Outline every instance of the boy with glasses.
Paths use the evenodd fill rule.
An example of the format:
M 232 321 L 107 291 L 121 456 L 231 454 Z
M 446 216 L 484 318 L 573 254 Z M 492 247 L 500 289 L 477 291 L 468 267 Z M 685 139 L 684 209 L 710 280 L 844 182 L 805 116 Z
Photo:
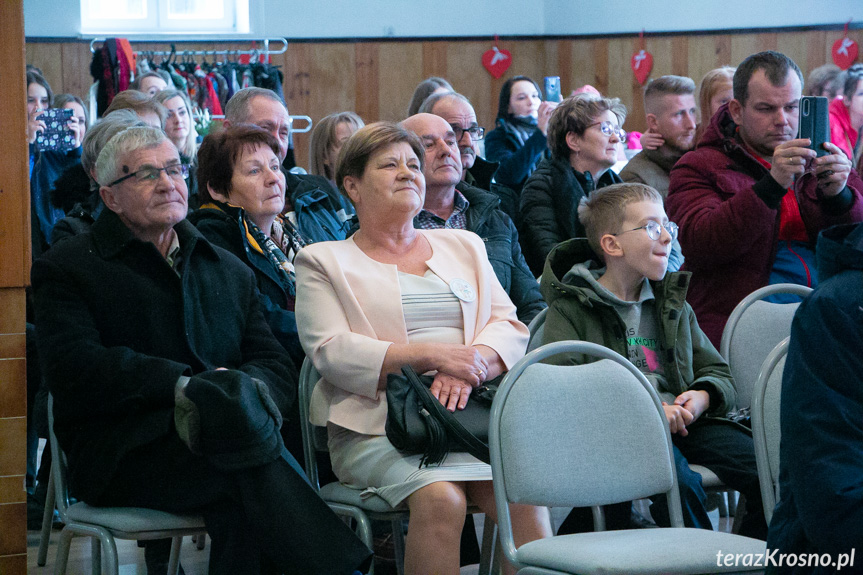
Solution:
M 627 357 L 650 381 L 661 398 L 672 436 L 685 525 L 712 529 L 705 507 L 706 499 L 699 474 L 690 469 L 686 461 L 709 467 L 725 484 L 745 494 L 748 512 L 742 523 L 740 534 L 765 539 L 766 531 L 751 435 L 744 427 L 723 418 L 735 405 L 736 393 L 728 366 L 699 327 L 691 307 L 685 301 L 690 274 L 684 272 L 666 273 L 672 244 L 679 229 L 665 214 L 662 197 L 654 188 L 641 184 L 617 184 L 596 190 L 581 201 L 578 212 L 588 238 L 575 238 L 557 246 L 549 255 L 541 281 L 541 290 L 549 306 L 543 333 L 543 344 L 563 340 L 583 340 L 601 344 Z M 629 503 L 610 508 L 609 529 L 627 527 Z M 654 497 L 650 512 L 660 526 L 670 525 L 664 496 Z M 553 362 L 568 365 L 596 360 L 575 354 L 553 358 Z

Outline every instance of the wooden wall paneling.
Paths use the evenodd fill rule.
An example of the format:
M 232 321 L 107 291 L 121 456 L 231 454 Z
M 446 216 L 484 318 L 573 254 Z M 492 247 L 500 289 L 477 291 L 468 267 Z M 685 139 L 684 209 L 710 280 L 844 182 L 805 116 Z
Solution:
M 473 41 L 471 42 L 461 42 L 448 48 L 446 66 L 448 73 L 447 80 L 452 84 L 454 89 L 468 98 L 474 108 L 479 126 L 492 127 L 496 111 L 497 92 L 494 93 L 494 102 L 492 106 L 493 78 L 482 64 L 482 55 L 493 45 L 487 41 Z
M 770 50 L 778 50 L 778 33 L 761 33 L 756 35 L 757 40 L 756 43 L 757 48 L 754 52 Z
M 331 113 L 346 110 L 355 110 L 357 101 L 356 94 L 356 80 L 357 72 L 355 48 L 351 43 L 321 43 L 308 45 L 308 77 L 301 76 L 301 80 L 307 80 L 307 93 L 301 106 L 288 107 L 291 113 L 297 115 L 308 115 L 315 121 Z M 294 146 L 297 165 L 309 169 L 308 159 L 309 133 L 297 133 L 294 138 Z
M 47 42 L 45 43 L 31 43 L 26 46 L 26 62 L 41 69 L 44 77 L 51 86 L 54 93 L 59 93 L 63 91 L 63 75 L 62 71 L 64 66 L 61 55 L 61 47 L 65 44 L 53 42 Z
M 4 160 L 0 165 L 0 334 L 4 341 L 0 348 L 0 362 L 5 368 L 0 375 L 3 380 L 0 391 L 0 472 L 5 485 L 0 495 L 0 571 L 5 575 L 26 575 L 26 495 L 24 491 L 24 476 L 26 469 L 26 408 L 26 383 L 25 370 L 21 358 L 21 342 L 25 329 L 25 285 L 29 284 L 30 259 L 29 192 L 26 128 L 25 46 L 23 0 L 3 0 L 0 4 L 0 20 L 2 27 L 0 38 L 0 99 L 3 103 L 3 112 L 0 116 L 0 155 Z
M 422 61 L 422 71 L 423 79 L 433 76 L 443 77 L 448 80 L 447 61 L 447 54 L 448 42 L 444 41 L 427 41 L 422 43 L 423 56 Z
M 808 62 L 808 53 L 806 43 L 806 33 L 798 33 L 796 34 L 781 34 L 777 35 L 776 50 L 783 53 L 792 59 L 802 69 L 804 80 L 810 69 Z
M 572 85 L 573 65 L 572 40 L 559 40 L 556 47 L 557 53 L 557 64 L 556 69 L 561 81 L 561 93 L 562 97 L 566 98 L 572 90 L 567 88 Z
M 604 96 L 620 98 L 630 114 L 633 108 L 633 95 L 638 89 L 638 83 L 635 79 L 630 65 L 630 61 L 638 38 L 627 37 L 608 40 L 608 88 L 604 91 L 596 86 Z M 639 121 L 637 114 L 632 117 L 631 129 L 638 129 L 639 122 L 644 122 L 643 116 Z
M 759 43 L 758 35 L 754 34 L 734 34 L 731 39 L 731 60 L 728 66 L 736 67 L 748 56 L 761 50 Z
M 355 54 L 356 66 L 356 102 L 354 110 L 362 117 L 379 119 L 380 115 L 379 108 L 379 43 L 361 42 L 356 44 Z
M 378 55 L 378 94 L 379 102 L 378 107 L 379 113 L 377 118 L 363 118 L 367 123 L 378 120 L 400 121 L 404 119 L 411 98 L 418 84 L 426 78 L 423 74 L 423 44 L 419 42 L 386 42 L 381 44 Z
M 593 53 L 594 61 L 594 83 L 591 84 L 599 91 L 604 94 L 608 92 L 609 88 L 610 67 L 609 63 L 610 41 L 605 39 L 600 39 L 595 41 Z
M 682 76 L 687 76 L 691 77 L 691 73 L 689 70 L 688 56 L 689 46 L 688 48 L 689 38 L 686 36 L 674 36 L 672 39 L 672 74 Z
M 285 80 L 283 86 L 286 104 L 289 112 L 300 115 L 309 115 L 313 117 L 308 111 L 310 107 L 310 100 L 312 83 L 311 44 L 299 43 L 289 44 L 287 52 L 287 59 L 284 71 Z M 294 153 L 298 166 L 308 166 L 308 134 L 294 134 Z
M 688 72 L 686 75 L 694 80 L 698 89 L 702 78 L 706 73 L 725 64 L 728 60 L 721 59 L 720 54 L 723 50 L 722 46 L 717 44 L 718 36 L 709 35 L 705 36 L 689 37 L 688 42 L 687 67 Z M 730 45 L 727 48 L 730 57 Z
M 89 42 L 69 42 L 61 44 L 62 64 L 62 92 L 69 93 L 79 96 L 86 102 L 88 91 L 93 82 L 89 70 L 92 58 L 89 48 Z
M 716 46 L 716 59 L 714 67 L 710 69 L 728 65 L 731 61 L 731 35 L 719 35 L 715 36 Z
M 605 81 L 604 77 L 600 80 L 597 74 L 598 65 L 600 62 L 598 46 L 605 41 L 597 41 L 578 39 L 570 42 L 571 48 L 571 57 L 570 80 L 568 84 L 561 84 L 562 91 L 565 95 L 569 95 L 571 91 L 587 84 L 591 85 L 602 91 L 598 84 Z M 601 66 L 604 70 L 607 66 L 607 53 L 602 54 L 605 65 Z
M 824 31 L 813 31 L 805 33 L 806 62 L 798 62 L 798 66 L 804 67 L 810 72 L 815 68 L 824 64 L 830 61 L 829 59 L 825 60 L 825 55 L 829 54 L 829 50 L 825 48 L 827 33 Z

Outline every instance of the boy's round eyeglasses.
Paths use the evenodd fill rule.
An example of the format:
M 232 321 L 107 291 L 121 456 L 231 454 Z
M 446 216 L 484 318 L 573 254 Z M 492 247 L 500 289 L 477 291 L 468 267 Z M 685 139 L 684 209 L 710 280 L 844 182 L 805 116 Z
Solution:
M 672 243 L 677 239 L 679 228 L 677 224 L 673 222 L 669 222 L 664 225 L 652 220 L 643 226 L 636 228 L 620 232 L 612 235 L 616 236 L 625 233 L 642 229 L 646 230 L 648 237 L 652 240 L 656 241 L 660 239 L 662 229 L 664 228 L 671 238 Z

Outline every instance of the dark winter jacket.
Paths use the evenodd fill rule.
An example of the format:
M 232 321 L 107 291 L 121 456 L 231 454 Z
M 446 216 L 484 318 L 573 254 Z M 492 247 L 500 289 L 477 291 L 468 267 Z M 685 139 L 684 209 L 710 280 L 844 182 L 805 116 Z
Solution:
M 579 220 L 577 210 L 580 200 L 595 189 L 622 182 L 621 178 L 611 170 L 606 170 L 597 181 L 588 173 L 583 174 L 574 170 L 567 160 L 554 158 L 543 160 L 525 184 L 521 197 L 518 226 L 526 261 L 535 275 L 539 276 L 542 272 L 546 257 L 555 245 L 566 240 L 585 236 L 584 228 Z
M 705 416 L 723 416 L 734 408 L 736 401 L 736 392 L 728 365 L 698 326 L 694 312 L 685 300 L 690 274 L 683 272 L 668 273 L 660 282 L 649 282 L 654 294 L 658 328 L 659 350 L 658 355 L 664 369 L 664 383 L 662 391 L 676 396 L 690 389 L 707 391 L 710 396 L 710 406 Z M 570 283 L 563 283 L 562 279 L 575 265 L 593 261 L 597 268 L 602 266 L 585 238 L 576 238 L 558 245 L 549 256 L 541 280 L 542 292 L 549 306 L 543 330 L 543 344 L 566 340 L 582 340 L 599 344 L 627 357 L 626 325 L 614 307 L 600 297 L 584 278 L 577 277 Z M 599 359 L 578 354 L 553 357 L 552 363 L 574 365 L 589 363 Z
M 497 196 L 500 200 L 500 209 L 515 222 L 519 205 L 520 189 L 518 192 L 509 187 L 493 181 L 494 175 L 500 165 L 496 162 L 490 162 L 476 156 L 474 166 L 466 171 L 465 183 L 490 192 Z
M 794 318 L 782 386 L 780 416 L 781 435 L 779 491 L 780 498 L 770 524 L 767 547 L 780 553 L 831 554 L 831 560 L 838 560 L 838 554 L 856 552 L 854 568 L 847 566 L 840 573 L 863 573 L 863 482 L 863 360 L 860 349 L 863 338 L 863 225 L 847 225 L 826 229 L 819 238 L 816 251 L 820 284 L 800 306 Z M 795 568 L 775 569 L 772 572 L 825 575 L 839 571 L 832 568 Z
M 485 151 L 487 160 L 501 164 L 494 176 L 497 182 L 518 192 L 522 189 L 527 179 L 536 167 L 548 147 L 546 136 L 537 128 L 530 137 L 524 139 L 515 127 L 504 119 L 498 118 L 495 129 L 488 133 L 485 139 Z
M 248 231 L 244 209 L 219 202 L 212 202 L 189 214 L 188 219 L 209 242 L 230 252 L 250 267 L 254 273 L 259 293 L 259 303 L 265 318 L 276 337 L 289 352 L 295 365 L 300 365 L 304 357 L 298 338 L 294 307 L 296 292 L 295 284 L 278 273 L 261 248 Z
M 672 170 L 670 188 L 666 203 L 669 218 L 680 226 L 680 241 L 686 260 L 683 269 L 694 273 L 688 298 L 706 334 L 717 346 L 728 317 L 733 309 L 745 296 L 768 283 L 776 253 L 780 219 L 779 204 L 787 191 L 770 176 L 769 171 L 741 146 L 736 136 L 736 127 L 726 106 L 717 111 L 696 150 L 683 155 Z M 813 171 L 809 171 L 797 180 L 794 187 L 801 215 L 812 243 L 820 231 L 832 225 L 863 220 L 863 182 L 853 170 L 844 190 L 833 198 L 823 198 L 817 188 L 818 183 Z
M 222 367 L 239 370 L 266 383 L 279 409 L 286 414 L 295 399 L 297 374 L 286 352 L 273 336 L 259 308 L 255 278 L 247 266 L 231 254 L 207 242 L 187 220 L 175 225 L 181 248 L 179 271 L 172 269 L 153 244 L 136 239 L 116 214 L 105 209 L 90 231 L 56 245 L 33 265 L 32 273 L 39 352 L 45 380 L 55 399 L 55 432 L 69 459 L 70 482 L 73 494 L 86 501 L 97 501 L 126 453 L 173 433 L 174 391 L 180 376 L 191 376 Z
M 460 183 L 456 188 L 463 194 L 470 204 L 466 212 L 467 229 L 477 234 L 483 239 L 490 262 L 499 281 L 517 308 L 518 319 L 524 323 L 529 323 L 540 311 L 546 307 L 539 290 L 539 285 L 527 266 L 521 251 L 517 230 L 511 219 L 498 208 L 499 199 L 491 193 Z
M 321 241 L 342 240 L 346 238 L 351 227 L 355 210 L 349 201 L 340 194 L 326 178 L 314 175 L 286 173 L 286 195 L 291 205 L 285 208 L 296 212 L 296 226 L 308 244 Z
M 52 245 L 81 233 L 88 231 L 104 206 L 97 190 L 91 189 L 91 182 L 82 165 L 78 163 L 65 171 L 57 180 L 51 194 L 51 201 L 54 206 L 62 210 L 66 215 L 54 225 L 50 241 Z
M 65 212 L 55 206 L 52 200 L 52 192 L 58 179 L 68 170 L 80 164 L 82 147 L 67 151 L 45 151 L 37 152 L 30 184 L 32 240 L 32 255 L 35 260 L 50 246 L 53 228 L 58 221 L 65 217 Z

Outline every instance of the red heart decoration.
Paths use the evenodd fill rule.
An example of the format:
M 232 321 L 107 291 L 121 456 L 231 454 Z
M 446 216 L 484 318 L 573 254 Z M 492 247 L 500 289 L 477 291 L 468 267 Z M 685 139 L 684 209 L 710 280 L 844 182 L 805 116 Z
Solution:
M 640 85 L 644 84 L 651 72 L 653 64 L 653 58 L 650 52 L 642 49 L 634 53 L 631 59 L 631 67 L 636 78 Z
M 832 49 L 832 57 L 835 64 L 843 70 L 847 70 L 856 60 L 858 55 L 858 46 L 857 42 L 846 37 L 843 37 L 834 42 Z
M 511 64 L 512 60 L 512 55 L 507 49 L 499 49 L 496 45 L 491 49 L 486 51 L 482 57 L 482 64 L 495 79 L 499 78 L 507 71 Z

